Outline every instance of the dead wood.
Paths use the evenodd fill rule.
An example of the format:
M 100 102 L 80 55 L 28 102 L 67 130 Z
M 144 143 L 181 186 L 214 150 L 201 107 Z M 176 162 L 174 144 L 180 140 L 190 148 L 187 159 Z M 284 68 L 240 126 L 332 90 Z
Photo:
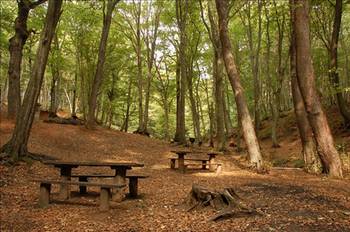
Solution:
M 211 221 L 216 221 L 220 219 L 224 219 L 244 215 L 255 215 L 263 213 L 249 206 L 244 201 L 235 191 L 233 188 L 227 188 L 220 190 L 210 189 L 193 183 L 191 191 L 185 203 L 190 207 L 187 210 L 188 212 L 197 209 L 204 208 L 209 206 L 218 212 L 208 220 Z
M 77 118 L 66 118 L 54 117 L 50 117 L 46 120 L 44 120 L 44 122 L 49 123 L 65 124 L 76 125 L 80 125 L 84 124 L 83 121 Z

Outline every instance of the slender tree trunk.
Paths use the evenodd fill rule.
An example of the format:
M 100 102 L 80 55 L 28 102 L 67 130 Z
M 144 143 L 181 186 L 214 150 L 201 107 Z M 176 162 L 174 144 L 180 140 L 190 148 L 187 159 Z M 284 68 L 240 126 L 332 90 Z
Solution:
M 130 76 L 129 81 L 128 89 L 127 102 L 127 106 L 125 115 L 125 119 L 123 125 L 122 131 L 124 130 L 126 132 L 128 131 L 129 123 L 130 111 L 131 103 L 131 99 L 132 95 L 131 97 L 132 83 L 132 79 Z
M 116 4 L 121 0 L 108 0 L 107 7 L 107 13 L 103 15 L 103 25 L 98 55 L 98 60 L 94 79 L 91 91 L 89 98 L 89 107 L 87 120 L 86 124 L 87 128 L 93 129 L 95 127 L 96 123 L 94 114 L 96 109 L 96 104 L 99 91 L 101 85 L 103 80 L 103 71 L 105 60 L 105 54 L 110 26 L 112 17 L 112 13 Z
M 198 111 L 196 102 L 193 91 L 193 85 L 192 78 L 193 72 L 192 70 L 189 72 L 188 79 L 188 86 L 189 96 L 191 108 L 193 124 L 193 126 L 195 137 L 197 142 L 199 142 L 201 141 L 200 124 Z M 189 68 L 192 69 L 191 67 Z
M 222 55 L 222 48 L 219 33 L 218 26 L 214 19 L 214 17 L 209 4 L 208 12 L 210 24 L 210 29 L 208 28 L 209 33 L 211 33 L 211 37 L 213 48 L 214 55 L 213 58 L 213 81 L 214 91 L 215 107 L 216 131 L 215 129 L 216 134 L 215 137 L 217 142 L 216 147 L 217 145 L 218 150 L 223 151 L 226 149 L 225 123 L 224 100 L 224 90 L 223 83 L 224 67 Z
M 223 63 L 221 51 L 220 53 L 215 52 L 214 56 L 213 65 L 214 86 L 215 86 L 214 92 L 215 94 L 215 102 L 216 134 L 217 146 L 218 150 L 222 151 L 225 150 L 226 145 L 225 126 L 223 100 L 224 96 L 223 95 Z
M 253 29 L 251 19 L 251 2 L 248 3 L 247 10 L 248 25 L 244 25 L 247 27 L 247 33 L 248 41 L 250 52 L 250 57 L 252 73 L 254 81 L 254 125 L 257 136 L 260 126 L 260 91 L 259 68 L 259 57 L 261 44 L 262 28 L 262 19 L 261 15 L 262 7 L 262 0 L 257 0 L 258 8 L 258 26 L 257 39 L 256 44 L 257 42 L 256 48 L 254 48 Z
M 309 7 L 308 0 L 296 0 L 293 7 L 295 11 L 295 20 L 294 24 L 296 49 L 297 77 L 300 91 L 303 98 L 309 121 L 311 127 L 315 138 L 318 152 L 325 171 L 332 177 L 342 177 L 342 168 L 339 155 L 334 145 L 333 137 L 325 114 L 322 108 L 316 88 L 315 78 L 311 55 L 309 20 Z
M 188 14 L 188 10 L 189 4 L 188 0 L 176 0 L 176 10 L 178 29 L 179 27 L 180 38 L 179 53 L 177 57 L 178 59 L 179 71 L 177 89 L 177 93 L 178 97 L 177 98 L 176 129 L 174 141 L 182 144 L 186 143 L 185 116 L 185 103 L 186 93 L 187 71 L 187 65 L 186 52 L 187 46 L 186 27 Z
M 338 107 L 342 116 L 344 120 L 344 125 L 350 125 L 350 111 L 349 106 L 345 100 L 342 94 L 339 77 L 338 62 L 338 51 L 337 53 L 339 42 L 339 37 L 341 25 L 342 11 L 342 0 L 336 0 L 334 18 L 333 24 L 333 28 L 329 52 L 330 60 L 330 72 L 331 82 L 332 82 L 336 92 L 336 96 Z
M 223 56 L 226 69 L 235 97 L 239 119 L 242 125 L 243 136 L 247 147 L 250 158 L 251 164 L 255 166 L 258 170 L 262 170 L 263 162 L 257 138 L 251 118 L 249 112 L 243 93 L 243 89 L 240 82 L 240 76 L 237 70 L 232 52 L 231 51 L 231 43 L 228 35 L 228 31 L 227 27 L 228 23 L 228 3 L 224 0 L 216 0 L 216 5 L 219 17 L 219 25 L 220 37 L 222 46 Z
M 147 35 L 145 40 L 147 49 L 147 79 L 146 88 L 145 101 L 143 117 L 143 122 L 141 126 L 139 127 L 138 132 L 142 134 L 149 134 L 148 129 L 149 113 L 149 109 L 150 95 L 151 89 L 152 75 L 153 77 L 152 71 L 153 67 L 155 50 L 156 46 L 156 42 L 158 34 L 158 29 L 160 17 L 161 7 L 158 7 L 155 14 L 154 22 L 154 26 L 152 29 L 152 33 L 151 37 L 148 29 L 147 31 Z
M 77 96 L 78 76 L 77 71 L 75 72 L 74 81 L 73 93 L 72 106 L 72 117 L 76 117 L 76 113 L 77 109 L 76 105 L 78 104 L 76 104 Z
M 33 121 L 35 110 L 41 87 L 44 75 L 49 52 L 51 43 L 60 16 L 61 10 L 62 0 L 49 0 L 44 28 L 43 28 L 40 39 L 35 61 L 33 68 L 33 74 L 30 79 L 28 85 L 24 98 L 22 106 L 19 112 L 11 139 L 0 149 L 2 151 L 10 155 L 14 160 L 18 160 L 22 156 L 27 155 L 27 145 Z
M 296 57 L 295 34 L 293 28 L 291 32 L 290 62 L 290 66 L 292 94 L 294 106 L 294 110 L 302 146 L 302 154 L 304 159 L 305 167 L 304 169 L 308 172 L 313 173 L 321 173 L 321 163 L 317 153 L 316 147 L 313 136 L 312 131 L 307 116 L 302 96 L 300 92 L 297 75 L 296 64 Z M 291 26 L 294 22 L 294 15 L 295 14 L 291 13 Z M 290 0 L 290 6 L 293 6 L 295 0 Z
M 55 58 L 52 62 L 51 66 L 52 80 L 50 91 L 50 102 L 49 113 L 49 117 L 56 117 L 59 104 L 59 98 L 60 78 L 60 69 L 59 65 L 60 59 L 56 59 L 61 55 L 59 55 L 60 51 L 57 34 L 56 33 L 53 40 L 54 46 L 54 50 Z
M 225 90 L 223 93 L 223 100 L 222 100 L 224 116 L 224 121 L 226 132 L 226 137 L 230 137 L 232 134 L 233 128 L 229 114 L 228 104 L 226 103 L 225 96 L 227 95 Z M 224 89 L 226 88 L 225 86 Z M 225 85 L 226 87 L 226 84 Z
M 8 73 L 9 82 L 8 93 L 8 115 L 7 115 L 9 119 L 15 119 L 18 113 L 19 109 L 21 105 L 20 86 L 21 65 L 22 61 L 23 52 L 23 48 L 30 33 L 27 28 L 27 23 L 29 12 L 37 6 L 46 1 L 47 0 L 38 0 L 34 2 L 27 1 L 23 0 L 17 0 L 18 9 L 18 13 L 14 23 L 15 35 L 9 39 L 9 49 L 10 55 Z

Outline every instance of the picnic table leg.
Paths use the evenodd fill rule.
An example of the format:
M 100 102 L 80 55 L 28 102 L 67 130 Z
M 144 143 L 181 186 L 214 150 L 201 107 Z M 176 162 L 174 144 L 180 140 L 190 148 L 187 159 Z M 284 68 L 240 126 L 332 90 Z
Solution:
M 120 167 L 115 169 L 116 173 L 115 172 L 114 183 L 116 184 L 120 184 L 122 185 L 126 183 L 126 171 L 127 169 L 123 167 Z M 115 188 L 114 190 L 113 188 L 113 193 L 112 200 L 116 202 L 121 202 L 124 196 L 122 188 Z
M 209 154 L 208 153 L 209 157 L 209 170 L 211 171 L 215 171 L 215 164 L 214 166 L 215 160 L 215 155 Z
M 137 198 L 138 194 L 138 177 L 130 177 L 129 180 L 129 194 L 131 198 Z
M 70 186 L 66 184 L 61 184 L 60 187 L 60 192 L 59 194 L 60 198 L 64 199 L 68 199 L 70 196 Z M 61 167 L 60 171 L 61 173 L 61 180 L 64 181 L 70 181 L 71 179 L 71 167 Z
M 79 186 L 80 195 L 81 194 L 86 194 L 87 192 L 87 186 Z M 79 182 L 88 182 L 88 177 L 84 176 L 80 176 L 79 178 Z
M 206 169 L 206 165 L 207 161 L 206 160 L 202 160 L 202 169 L 205 170 Z
M 184 173 L 185 171 L 184 156 L 184 154 L 180 153 L 178 153 L 178 167 L 180 172 Z

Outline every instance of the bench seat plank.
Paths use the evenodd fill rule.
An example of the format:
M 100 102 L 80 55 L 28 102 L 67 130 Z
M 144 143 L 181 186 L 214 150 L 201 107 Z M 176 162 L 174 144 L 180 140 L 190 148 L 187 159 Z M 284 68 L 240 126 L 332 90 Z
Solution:
M 126 186 L 125 184 L 111 184 L 95 182 L 74 181 L 69 181 L 55 180 L 37 179 L 32 180 L 35 182 L 39 182 L 45 184 L 63 184 L 72 185 L 87 186 L 91 186 L 109 188 L 122 188 Z

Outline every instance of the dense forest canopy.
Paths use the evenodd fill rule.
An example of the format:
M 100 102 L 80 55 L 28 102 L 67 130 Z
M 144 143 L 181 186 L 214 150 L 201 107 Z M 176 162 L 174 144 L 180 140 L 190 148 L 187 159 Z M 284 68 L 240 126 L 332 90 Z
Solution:
M 240 128 L 235 101 L 235 96 L 226 73 L 228 61 L 220 59 L 221 55 L 222 27 L 216 7 L 220 6 L 218 2 L 203 0 L 138 0 L 110 1 L 64 1 L 56 32 L 53 38 L 39 99 L 41 109 L 55 115 L 59 109 L 89 121 L 92 112 L 100 124 L 124 131 L 135 131 L 168 140 L 182 140 L 186 137 L 195 137 L 200 143 L 207 142 L 224 149 L 227 138 L 231 137 L 236 128 Z M 279 147 L 277 131 L 280 115 L 294 108 L 291 87 L 291 49 L 292 33 L 290 1 L 273 0 L 227 1 L 228 31 L 237 68 L 247 104 L 254 123 L 255 130 L 259 129 L 262 120 L 269 118 L 273 121 L 271 132 L 273 146 Z M 348 1 L 322 0 L 312 0 L 309 7 L 311 52 L 317 88 L 323 107 L 338 105 L 345 124 L 349 123 L 350 74 L 349 55 L 350 12 Z M 28 37 L 24 45 L 20 76 L 20 95 L 22 99 L 32 73 L 36 51 L 39 45 L 41 31 L 43 27 L 48 3 L 43 1 L 30 10 L 27 23 Z M 17 14 L 19 1 L 1 1 L 0 74 L 1 102 L 7 102 L 8 80 L 10 39 L 14 34 L 14 24 Z M 336 12 L 342 12 L 336 63 L 333 64 L 334 20 Z M 103 32 L 108 27 L 105 49 L 102 42 Z M 91 102 L 94 102 L 91 92 L 95 93 L 97 107 L 91 108 Z M 336 10 L 337 2 L 342 2 L 342 9 Z M 112 20 L 108 26 L 108 14 Z M 181 132 L 185 127 L 185 135 Z

